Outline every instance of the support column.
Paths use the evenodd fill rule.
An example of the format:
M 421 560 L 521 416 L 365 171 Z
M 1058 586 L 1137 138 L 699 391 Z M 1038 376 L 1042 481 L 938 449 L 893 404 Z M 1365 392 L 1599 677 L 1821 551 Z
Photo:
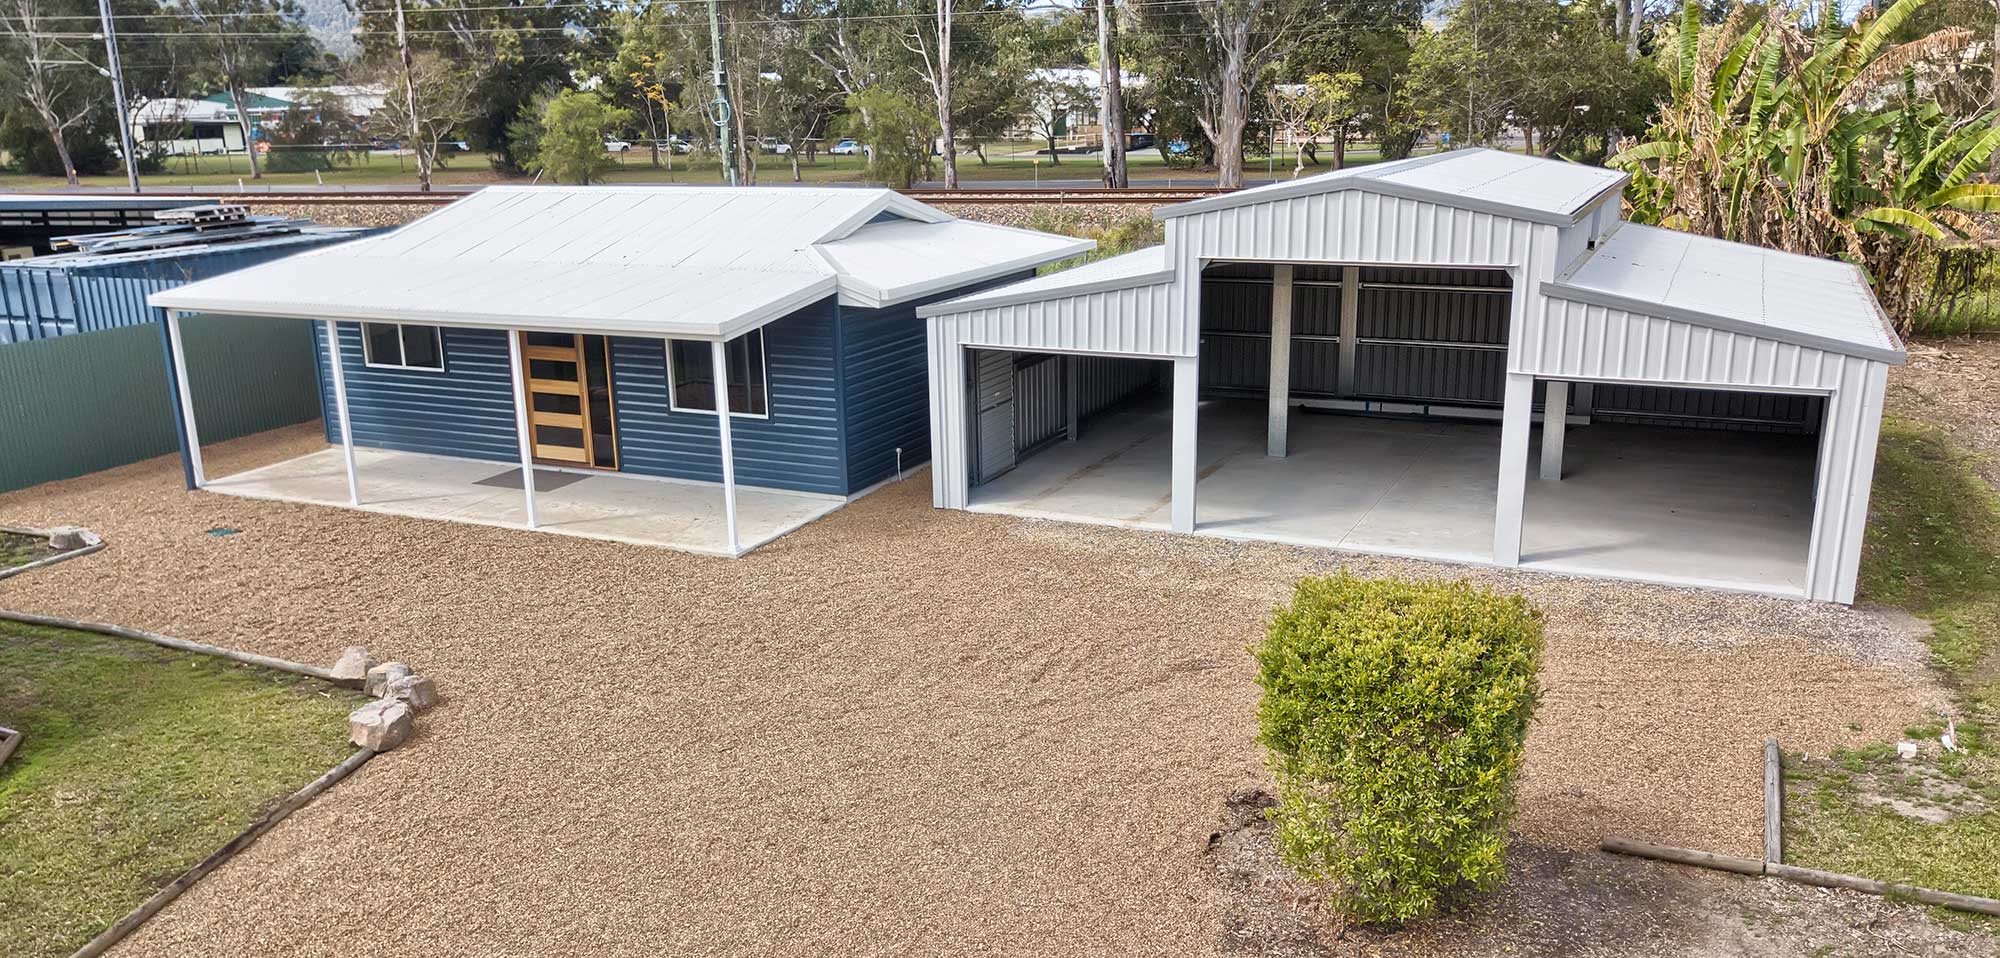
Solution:
M 1568 381 L 1547 381 L 1543 411 L 1543 423 L 1540 453 L 1540 478 L 1544 480 L 1560 480 L 1562 476 L 1564 448 L 1566 434 L 1569 387 Z
M 1062 358 L 1065 375 L 1065 393 L 1067 408 L 1067 428 L 1066 441 L 1077 442 L 1080 432 L 1080 364 L 1078 356 L 1065 354 Z
M 1504 566 L 1518 565 L 1520 556 L 1529 438 L 1531 428 L 1533 379 L 1532 375 L 1509 373 L 1505 389 L 1495 515 L 1493 563 Z
M 514 330 L 507 330 L 519 452 L 527 527 L 533 529 L 538 527 L 533 469 L 533 445 L 531 413 L 525 386 L 524 368 L 521 349 L 521 334 Z
M 718 340 L 711 343 L 712 366 L 714 373 L 715 395 L 728 553 L 732 558 L 741 555 L 737 525 L 736 491 L 725 343 Z
M 1360 292 L 1359 267 L 1347 266 L 1343 268 L 1340 302 L 1340 324 L 1338 336 L 1338 368 L 1337 393 L 1343 396 L 1352 395 L 1358 391 L 1355 386 L 1356 364 L 1359 343 L 1358 330 L 1358 308 Z
M 1267 456 L 1281 458 L 1287 456 L 1289 407 L 1289 377 L 1291 362 L 1294 268 L 1290 263 L 1273 265 L 1271 313 L 1270 361 L 1268 379 Z
M 193 487 L 198 489 L 206 484 L 205 471 L 200 449 L 200 441 L 191 394 L 185 355 L 185 346 L 180 311 L 167 310 L 167 322 L 173 374 L 176 386 L 185 436 L 187 459 L 191 471 Z
M 336 322 L 330 319 L 322 321 L 329 348 L 329 363 L 336 402 L 337 420 L 341 437 L 350 504 L 357 506 L 361 504 L 358 488 L 358 481 L 349 408 L 339 336 Z
M 1179 357 L 1174 359 L 1171 464 L 1171 527 L 1175 532 L 1191 533 L 1196 527 L 1197 442 L 1199 362 L 1196 357 Z

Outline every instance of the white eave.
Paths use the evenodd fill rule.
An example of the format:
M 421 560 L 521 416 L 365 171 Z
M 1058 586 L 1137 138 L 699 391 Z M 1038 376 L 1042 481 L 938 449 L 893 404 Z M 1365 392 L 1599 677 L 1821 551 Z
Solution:
M 1163 246 L 1155 246 L 942 302 L 920 306 L 916 313 L 921 317 L 936 317 L 1088 294 L 1145 287 L 1170 282 L 1175 277 Z
M 1620 192 L 1630 175 L 1614 170 L 1475 147 L 1345 169 L 1160 208 L 1153 215 L 1162 221 L 1199 213 L 1348 190 L 1371 192 L 1556 226 L 1573 225 L 1596 206 Z

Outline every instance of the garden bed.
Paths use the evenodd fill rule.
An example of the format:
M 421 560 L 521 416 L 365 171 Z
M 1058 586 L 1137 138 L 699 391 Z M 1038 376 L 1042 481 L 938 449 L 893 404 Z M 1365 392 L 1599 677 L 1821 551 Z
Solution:
M 350 755 L 345 716 L 366 698 L 308 678 L 263 670 L 120 638 L 0 621 L 0 724 L 20 729 L 24 742 L 0 773 L 0 953 L 27 958 L 69 954 L 238 833 L 269 808 Z

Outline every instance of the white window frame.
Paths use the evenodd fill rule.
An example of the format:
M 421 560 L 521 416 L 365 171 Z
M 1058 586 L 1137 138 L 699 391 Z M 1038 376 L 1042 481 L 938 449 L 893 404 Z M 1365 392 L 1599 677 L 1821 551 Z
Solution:
M 770 420 L 772 407 L 769 385 L 769 370 L 768 341 L 764 336 L 764 328 L 758 327 L 733 339 L 746 339 L 753 335 L 759 338 L 759 352 L 763 374 L 760 381 L 763 392 L 764 413 L 739 412 L 730 411 L 731 418 L 738 419 Z M 662 343 L 665 373 L 669 394 L 669 411 L 704 415 L 716 415 L 716 410 L 679 406 L 675 384 L 674 366 L 670 343 L 679 342 L 694 343 L 706 348 L 711 341 L 670 338 Z M 717 406 L 723 405 L 725 400 L 719 396 Z M 725 357 L 729 341 L 724 341 Z
M 365 367 L 371 368 L 434 373 L 444 373 L 446 369 L 445 344 L 442 325 L 428 324 L 362 321 L 358 324 Z M 405 348 L 403 329 L 407 326 L 427 327 L 436 331 L 438 365 L 413 365 L 402 362 Z M 376 359 L 368 331 L 369 326 L 393 326 L 397 328 L 398 362 L 381 362 Z

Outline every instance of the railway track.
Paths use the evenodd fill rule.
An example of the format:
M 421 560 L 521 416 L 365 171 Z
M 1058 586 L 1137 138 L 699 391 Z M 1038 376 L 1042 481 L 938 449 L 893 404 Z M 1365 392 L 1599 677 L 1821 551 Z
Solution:
M 1124 190 L 1093 188 L 1024 188 L 918 189 L 899 191 L 926 203 L 1031 204 L 1108 204 L 1159 205 L 1218 195 L 1227 191 L 1211 187 L 1137 187 Z M 342 205 L 359 206 L 382 205 L 444 205 L 474 190 L 459 188 L 432 192 L 340 190 L 314 191 L 247 191 L 221 190 L 190 194 L 225 202 L 264 205 L 279 204 L 305 206 Z

